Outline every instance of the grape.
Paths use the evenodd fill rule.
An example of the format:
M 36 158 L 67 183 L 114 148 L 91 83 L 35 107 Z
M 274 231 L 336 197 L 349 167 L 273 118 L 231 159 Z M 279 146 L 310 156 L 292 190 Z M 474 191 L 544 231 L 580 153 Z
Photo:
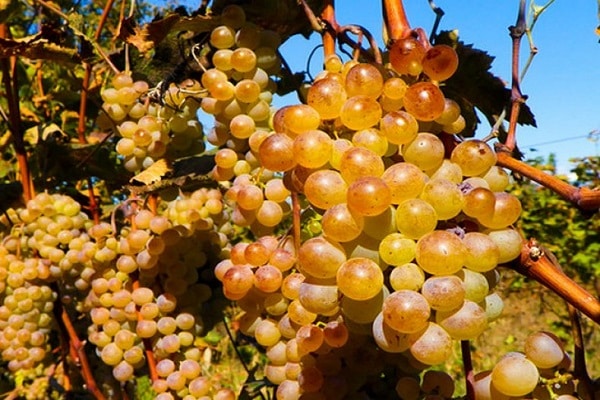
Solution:
M 300 134 L 294 139 L 293 145 L 294 159 L 298 164 L 308 168 L 318 168 L 326 164 L 330 160 L 333 145 L 332 144 L 332 140 L 327 133 L 319 130 L 310 130 Z
M 242 47 L 241 47 L 234 50 L 230 58 L 230 63 L 233 69 L 240 72 L 248 72 L 253 70 L 257 65 L 257 56 L 254 50 Z
M 513 260 L 520 255 L 523 243 L 523 239 L 518 231 L 511 229 L 490 230 L 487 235 L 494 241 L 500 251 L 498 259 L 499 264 L 505 263 Z
M 435 209 L 426 201 L 419 199 L 409 199 L 398 204 L 395 215 L 396 226 L 403 235 L 412 239 L 418 239 L 434 230 L 437 225 L 438 219 Z
M 426 393 L 436 393 L 441 396 L 445 398 L 449 398 L 453 395 L 455 387 L 453 378 L 447 373 L 442 371 L 429 370 L 424 373 L 422 380 L 421 386 L 422 390 Z
M 517 197 L 509 193 L 503 192 L 497 192 L 495 195 L 495 199 L 494 210 L 492 214 L 481 214 L 478 218 L 482 225 L 488 228 L 495 229 L 501 229 L 513 224 L 519 218 L 522 209 L 521 204 Z
M 396 385 L 395 390 L 397 394 L 401 400 L 418 400 L 421 393 L 420 388 L 420 384 L 418 380 L 412 377 L 403 377 L 398 380 Z
M 426 183 L 420 196 L 420 198 L 428 202 L 435 210 L 439 220 L 445 220 L 450 219 L 458 215 L 462 211 L 464 203 L 464 198 L 458 186 L 450 181 L 443 179 L 431 179 Z
M 379 252 L 382 260 L 388 264 L 397 266 L 405 264 L 413 260 L 415 255 L 416 243 L 412 240 L 399 233 L 393 233 L 384 237 L 379 246 Z
M 346 182 L 351 183 L 362 177 L 380 177 L 384 171 L 384 164 L 381 158 L 375 153 L 365 148 L 359 147 L 351 147 L 344 152 L 340 160 L 339 171 Z
M 532 334 L 527 337 L 524 347 L 524 352 L 527 358 L 535 364 L 537 368 L 545 369 L 550 368 L 554 368 L 560 364 L 564 357 L 564 350 L 563 345 L 559 338 L 555 335 L 549 332 L 540 331 Z
M 465 291 L 462 280 L 456 276 L 448 275 L 450 276 L 431 276 L 425 280 L 422 286 L 421 292 L 430 305 L 432 309 L 439 311 L 447 311 L 454 310 L 463 305 L 465 298 Z
M 380 122 L 380 127 L 381 133 L 385 136 L 389 143 L 398 145 L 402 145 L 410 142 L 416 138 L 418 131 L 418 123 L 412 114 L 407 113 L 409 112 L 398 110 L 400 111 L 392 111 L 385 114 Z
M 299 250 L 298 257 L 298 263 L 301 271 L 317 278 L 333 278 L 337 273 L 339 268 L 346 260 L 346 255 L 344 250 L 338 243 L 328 240 L 323 237 L 319 236 L 314 238 L 309 239 L 302 244 Z
M 379 265 L 370 259 L 357 257 L 349 259 L 344 262 L 337 271 L 336 279 L 340 292 L 344 295 L 355 300 L 367 300 L 373 297 L 379 293 L 383 286 L 383 274 Z
M 353 322 L 361 324 L 365 324 L 373 322 L 374 319 L 381 310 L 383 304 L 383 300 L 389 295 L 389 290 L 384 286 L 381 291 L 371 298 L 367 300 L 354 300 L 348 297 L 342 297 L 341 302 L 341 308 L 345 317 Z
M 384 322 L 390 327 L 395 330 L 402 333 L 414 333 L 423 330 L 427 326 L 431 311 L 430 307 L 426 299 L 420 293 L 408 290 L 401 290 L 392 293 L 385 298 L 382 309 Z
M 317 314 L 328 315 L 337 309 L 338 305 L 338 290 L 337 286 L 331 285 L 324 285 L 305 282 L 300 283 L 298 298 L 301 304 L 309 311 Z
M 512 396 L 524 396 L 533 390 L 536 386 L 540 376 L 537 368 L 534 363 L 521 354 L 510 354 L 503 357 L 494 367 L 491 374 L 491 382 L 494 388 L 505 395 Z
M 304 185 L 304 192 L 310 203 L 319 208 L 323 209 L 327 209 L 334 205 L 346 202 L 346 198 L 348 185 L 339 172 L 331 170 L 319 170 L 309 175 Z
M 329 346 L 335 348 L 339 348 L 345 345 L 349 338 L 349 334 L 348 329 L 344 323 L 338 319 L 339 320 L 333 320 L 328 322 L 323 329 L 323 334 L 324 342 Z
M 390 327 L 384 320 L 383 312 L 380 312 L 372 323 L 372 331 L 373 337 L 378 346 L 383 350 L 390 353 L 400 353 L 409 349 L 412 343 L 410 334 L 398 332 Z
M 305 354 L 317 351 L 320 348 L 324 341 L 324 335 L 322 329 L 314 325 L 308 324 L 309 325 L 304 325 L 299 328 L 296 334 L 296 342 L 298 346 L 299 351 Z
M 410 352 L 413 357 L 420 362 L 427 365 L 435 365 L 443 363 L 451 356 L 452 350 L 452 342 L 451 338 L 445 330 L 435 323 L 429 322 L 424 330 L 414 334 L 413 341 L 410 347 Z
M 451 161 L 459 165 L 462 171 L 464 176 L 476 176 L 486 173 L 496 162 L 496 155 L 490 146 L 486 143 L 482 141 L 473 139 L 474 140 L 467 140 L 460 143 L 454 148 L 451 154 Z
M 455 50 L 451 46 L 440 44 L 438 44 L 428 49 L 421 62 L 422 64 L 423 72 L 431 79 L 439 81 L 443 81 L 451 77 L 458 68 L 459 61 Z
M 259 158 L 261 165 L 273 171 L 286 171 L 292 169 L 296 164 L 294 157 L 293 140 L 285 134 L 276 133 L 265 138 L 260 145 L 259 150 Z
M 376 99 L 382 93 L 384 81 L 382 76 L 377 68 L 373 65 L 365 63 L 359 63 L 351 67 L 345 76 L 345 88 L 346 92 L 349 97 L 360 95 L 367 96 Z
M 493 215 L 495 207 L 496 197 L 492 191 L 483 187 L 476 187 L 468 191 L 463 197 L 464 201 L 463 212 L 468 216 L 475 218 L 483 217 L 487 215 Z
M 347 242 L 356 239 L 361 233 L 364 227 L 364 217 L 360 214 L 349 209 L 346 203 L 341 203 L 330 207 L 323 215 L 321 222 L 324 235 L 332 240 L 339 242 Z
M 460 238 L 452 233 L 445 231 L 436 230 L 422 237 L 417 241 L 416 256 L 417 264 L 426 272 L 435 275 L 441 275 L 452 274 L 459 271 L 464 264 L 466 257 L 467 250 Z
M 436 135 L 425 132 L 421 132 L 411 141 L 403 145 L 402 144 L 401 153 L 404 159 L 404 160 L 415 165 L 423 171 L 430 170 L 437 168 L 443 163 L 445 149 L 442 142 Z
M 293 105 L 285 108 L 283 115 L 283 122 L 287 134 L 288 131 L 292 137 L 304 132 L 312 130 L 317 130 L 321 122 L 321 118 L 318 112 L 309 105 L 299 104 L 297 105 Z
M 469 340 L 476 339 L 487 327 L 487 316 L 484 310 L 477 304 L 469 300 L 465 300 L 461 308 L 448 311 L 438 311 L 436 314 L 436 322 L 449 333 L 452 338 L 458 340 Z
M 347 99 L 342 107 L 340 114 L 341 121 L 348 129 L 357 130 L 366 129 L 376 125 L 379 121 L 382 115 L 382 110 L 380 105 L 375 99 L 362 95 L 357 95 Z
M 356 180 L 348 187 L 347 196 L 347 204 L 349 209 L 358 213 L 364 216 L 376 216 L 388 209 L 391 203 L 391 191 L 382 179 L 375 177 L 363 177 Z
M 421 72 L 422 68 L 421 62 L 426 53 L 424 46 L 415 38 L 409 37 L 410 38 L 396 40 L 392 45 L 389 52 L 390 62 L 395 71 L 396 71 L 400 74 L 409 74 L 415 76 Z
M 489 286 L 488 282 L 486 278 L 483 274 L 464 268 L 456 274 L 462 279 L 465 290 L 465 298 L 474 302 L 479 303 L 483 301 L 489 292 Z
M 120 382 L 125 382 L 133 378 L 134 370 L 133 366 L 129 364 L 129 363 L 125 361 L 120 361 L 117 365 L 113 367 L 113 376 Z
M 426 121 L 432 121 L 440 117 L 444 111 L 445 103 L 445 99 L 443 94 L 437 86 L 430 82 L 418 82 L 409 86 L 403 99 L 404 107 L 406 111 L 414 116 L 417 120 Z
M 340 116 L 342 107 L 346 101 L 347 97 L 347 94 L 342 84 L 335 79 L 329 78 L 325 78 L 317 81 L 309 88 L 307 96 L 307 104 L 314 108 L 319 114 L 321 119 L 325 120 L 334 119 Z
M 352 137 L 352 144 L 357 147 L 361 147 L 369 150 L 381 157 L 383 157 L 388 151 L 389 146 L 387 140 L 381 133 L 378 129 L 374 128 L 370 128 L 368 129 L 362 130 L 355 133 Z

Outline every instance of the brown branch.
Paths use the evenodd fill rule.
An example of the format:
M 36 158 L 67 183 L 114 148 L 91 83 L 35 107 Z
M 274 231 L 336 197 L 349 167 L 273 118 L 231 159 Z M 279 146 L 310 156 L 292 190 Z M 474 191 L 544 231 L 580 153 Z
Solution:
M 69 340 L 69 346 L 77 355 L 77 360 L 81 367 L 81 373 L 86 384 L 87 390 L 98 400 L 105 400 L 105 397 L 96 384 L 87 356 L 85 352 L 84 343 L 80 340 L 67 312 L 65 308 L 63 307 L 60 298 L 57 300 L 59 317 L 58 319 L 60 323 L 61 330 L 67 333 Z
M 521 40 L 526 31 L 525 6 L 525 0 L 520 0 L 519 10 L 516 25 L 509 27 L 510 36 L 512 39 L 512 73 L 511 96 L 511 109 L 508 132 L 507 134 L 506 145 L 511 151 L 515 149 L 516 145 L 516 125 L 520 111 L 521 105 L 525 100 L 520 88 L 519 65 L 519 56 Z
M 463 370 L 465 374 L 466 390 L 467 391 L 466 396 L 466 400 L 475 400 L 474 379 L 474 374 L 471 355 L 470 345 L 470 341 L 466 340 L 461 340 L 461 349 L 463 364 Z
M 327 60 L 327 57 L 335 54 L 335 46 L 336 36 L 334 31 L 328 30 L 324 30 L 322 34 L 322 40 L 324 52 L 324 59 Z M 325 7 L 321 15 L 321 19 L 329 21 L 335 21 L 335 15 L 334 0 L 325 0 Z
M 78 139 L 81 144 L 87 144 L 87 139 L 85 134 L 86 130 L 86 122 L 87 104 L 89 87 L 92 74 L 92 64 L 86 62 L 85 67 L 85 72 L 82 84 L 82 88 L 80 98 L 80 106 L 77 132 L 78 134 Z M 90 176 L 87 180 L 89 204 L 90 210 L 95 224 L 98 224 L 100 219 L 100 213 L 94 192 L 93 182 Z M 109 11 L 114 3 L 114 0 L 108 0 L 105 6 L 95 33 L 94 39 L 97 41 L 100 38 L 102 30 L 108 18 Z
M 578 188 L 571 185 L 561 180 L 555 176 L 548 174 L 536 168 L 514 158 L 508 152 L 501 148 L 497 148 L 497 165 L 518 173 L 536 182 L 553 191 L 582 210 L 589 210 L 591 211 L 600 209 L 600 190 L 594 190 L 586 187 Z
M 513 269 L 522 274 L 537 281 L 554 292 L 574 307 L 590 318 L 595 323 L 600 324 L 600 301 L 594 296 L 589 293 L 566 275 L 562 271 L 552 259 L 549 252 L 537 243 L 536 239 L 531 239 L 522 246 L 521 256 L 509 265 Z
M 382 0 L 382 7 L 385 26 L 389 39 L 392 42 L 401 39 L 408 38 L 411 34 L 411 29 L 403 5 L 402 0 Z
M 0 65 L 2 73 L 2 82 L 5 88 L 7 102 L 8 102 L 9 117 L 8 124 L 10 129 L 19 167 L 24 200 L 28 201 L 34 197 L 34 189 L 28 163 L 28 159 L 23 136 L 24 135 L 20 112 L 20 104 L 18 95 L 19 89 L 17 70 L 17 61 L 15 56 L 8 58 L 4 58 L 0 60 Z M 9 38 L 10 34 L 9 27 L 5 24 L 0 24 L 0 38 Z

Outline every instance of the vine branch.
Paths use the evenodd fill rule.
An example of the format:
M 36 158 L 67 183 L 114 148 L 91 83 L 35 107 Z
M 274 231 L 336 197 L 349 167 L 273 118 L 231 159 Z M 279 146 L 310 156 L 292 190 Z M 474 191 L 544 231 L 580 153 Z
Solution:
M 563 273 L 559 265 L 551 257 L 549 252 L 534 239 L 531 239 L 523 245 L 520 257 L 510 264 L 510 267 L 525 276 L 534 279 L 551 290 L 588 317 L 597 324 L 600 324 L 600 301 Z
M 512 72 L 511 95 L 511 109 L 508 132 L 506 142 L 506 146 L 511 152 L 516 148 L 516 127 L 521 105 L 526 99 L 523 95 L 520 88 L 519 65 L 519 56 L 521 40 L 526 31 L 525 4 L 526 0 L 520 0 L 519 10 L 517 20 L 515 25 L 509 27 L 510 36 L 512 40 Z

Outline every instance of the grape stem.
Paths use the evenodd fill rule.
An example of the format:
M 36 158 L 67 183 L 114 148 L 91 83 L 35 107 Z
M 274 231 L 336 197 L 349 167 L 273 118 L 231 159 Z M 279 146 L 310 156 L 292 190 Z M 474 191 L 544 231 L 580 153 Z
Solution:
M 579 188 L 573 186 L 561 180 L 555 176 L 548 174 L 536 168 L 514 158 L 510 155 L 510 150 L 502 146 L 496 146 L 497 161 L 497 165 L 518 173 L 536 182 L 553 191 L 559 195 L 564 199 L 570 202 L 583 211 L 597 211 L 600 206 L 600 190 L 596 190 L 585 187 Z
M 525 276 L 534 279 L 545 286 L 550 289 L 578 310 L 579 310 L 597 324 L 600 324 L 600 301 L 594 296 L 589 293 L 566 275 L 564 273 L 556 261 L 552 253 L 539 244 L 536 239 L 532 238 L 523 245 L 520 256 L 508 266 Z
M 316 16 L 305 0 L 298 0 L 311 24 L 312 28 L 317 32 L 321 33 L 328 32 L 338 41 L 340 48 L 344 44 L 359 52 L 361 56 L 367 60 L 380 64 L 382 63 L 382 59 L 381 52 L 373 35 L 364 27 L 357 25 L 339 25 L 334 16 L 330 17 L 323 13 L 320 18 Z M 369 42 L 371 52 L 363 47 L 361 43 L 363 35 Z M 348 32 L 359 36 L 359 41 L 355 41 L 348 36 Z
M 87 390 L 93 395 L 95 399 L 101 400 L 105 400 L 105 397 L 98 387 L 95 381 L 94 376 L 85 352 L 84 343 L 79 338 L 67 311 L 63 306 L 59 295 L 57 300 L 55 302 L 55 311 L 56 319 L 59 324 L 61 332 L 65 332 L 68 336 L 70 352 L 75 353 L 76 357 L 75 361 L 81 366 L 81 374 L 86 384 Z
M 400 39 L 407 39 L 411 34 L 411 30 L 402 1 L 400 0 L 382 0 L 382 7 L 385 26 L 390 43 Z
M 322 39 L 324 54 L 324 59 L 326 60 L 328 56 L 335 55 L 335 33 L 325 29 L 322 33 Z M 326 0 L 321 16 L 322 20 L 336 21 L 335 17 L 335 13 L 334 0 Z
M 515 25 L 509 27 L 510 36 L 512 40 L 512 72 L 511 95 L 511 108 L 507 138 L 505 144 L 507 148 L 513 151 L 516 146 L 516 126 L 521 106 L 525 102 L 526 98 L 522 93 L 520 87 L 519 64 L 519 55 L 521 40 L 526 30 L 525 7 L 525 0 L 520 0 L 519 10 L 517 20 Z
M 466 397 L 469 400 L 475 400 L 474 381 L 474 375 L 472 362 L 470 345 L 470 341 L 466 340 L 461 340 L 461 351 L 463 363 L 463 368 L 465 375 L 466 388 L 467 392 Z

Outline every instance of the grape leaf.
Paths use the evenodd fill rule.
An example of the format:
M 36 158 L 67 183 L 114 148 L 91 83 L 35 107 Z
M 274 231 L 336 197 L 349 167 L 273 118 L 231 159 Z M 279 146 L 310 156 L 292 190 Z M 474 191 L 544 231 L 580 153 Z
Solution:
M 46 27 L 38 33 L 34 35 L 19 39 L 14 39 L 0 38 L 0 58 L 6 58 L 14 56 L 19 56 L 31 59 L 43 59 L 63 63 L 81 63 L 81 57 L 76 49 L 65 47 L 55 41 L 55 39 L 51 33 L 51 29 Z
M 191 17 L 182 16 L 177 13 L 172 13 L 164 17 L 157 19 L 140 27 L 136 25 L 134 20 L 130 18 L 124 20 L 119 33 L 119 38 L 128 43 L 136 47 L 141 53 L 145 53 L 153 49 L 160 43 L 170 34 L 185 31 L 192 31 L 196 33 L 208 32 L 217 26 L 218 21 L 216 21 L 212 18 L 199 15 Z
M 137 176 L 132 179 L 127 187 L 132 192 L 138 194 L 144 194 L 156 192 L 171 188 L 178 188 L 184 191 L 189 191 L 194 190 L 199 187 L 212 187 L 216 186 L 216 182 L 207 176 L 214 166 L 214 155 L 210 154 L 204 154 L 204 155 L 188 157 L 176 160 L 172 164 L 171 169 L 167 171 L 158 179 L 150 180 L 146 183 L 137 179 Z
M 467 123 L 467 127 L 462 136 L 472 136 L 479 121 L 475 113 L 475 109 L 479 110 L 492 126 L 505 108 L 507 112 L 506 120 L 510 119 L 511 91 L 503 80 L 491 73 L 490 69 L 494 58 L 486 52 L 465 44 L 457 38 L 455 33 L 450 31 L 444 31 L 436 36 L 434 44 L 446 44 L 455 48 L 459 58 L 459 67 L 453 76 L 444 82 L 442 89 L 447 96 L 455 100 L 460 104 Z M 527 104 L 522 104 L 518 120 L 518 124 L 536 126 L 535 118 Z M 505 132 L 501 132 L 499 140 L 503 141 Z

